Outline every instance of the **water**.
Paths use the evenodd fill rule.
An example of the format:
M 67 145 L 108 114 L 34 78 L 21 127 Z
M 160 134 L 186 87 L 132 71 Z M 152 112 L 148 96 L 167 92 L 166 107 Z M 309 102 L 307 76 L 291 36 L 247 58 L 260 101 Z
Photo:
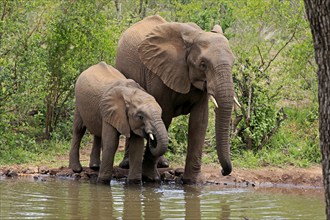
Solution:
M 69 180 L 52 180 L 42 181 L 29 178 L 19 178 L 17 179 L 0 179 L 0 219 L 94 219 L 171 219 L 250 219 L 325 219 L 323 195 L 321 190 L 284 188 L 280 189 L 268 188 L 239 188 L 214 185 L 206 186 L 184 186 L 172 184 L 158 185 L 128 186 L 122 182 L 112 181 L 110 186 L 99 185 Z

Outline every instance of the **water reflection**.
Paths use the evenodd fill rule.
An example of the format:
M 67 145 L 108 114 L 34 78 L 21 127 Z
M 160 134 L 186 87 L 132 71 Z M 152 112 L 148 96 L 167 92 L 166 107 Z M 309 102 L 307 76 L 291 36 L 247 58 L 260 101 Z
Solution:
M 192 186 L 185 186 L 183 187 L 184 191 L 185 211 L 185 218 L 188 219 L 201 219 L 201 201 L 200 199 L 201 195 L 201 191 L 200 187 Z
M 73 219 L 97 219 L 101 216 L 106 216 L 110 219 L 114 219 L 113 197 L 112 190 L 109 190 L 109 187 L 103 186 L 97 186 L 92 184 L 87 187 L 84 185 L 73 182 L 73 184 L 69 183 L 67 193 L 66 199 L 69 213 L 67 214 Z
M 162 194 L 154 188 L 150 187 L 144 187 L 133 185 L 124 186 L 123 211 L 123 219 L 141 219 L 142 217 L 145 219 L 160 219 L 161 215 L 161 206 L 160 208 Z
M 137 186 L 127 185 L 122 182 L 112 181 L 111 186 L 107 186 L 73 181 L 55 180 L 48 180 L 44 182 L 18 179 L 19 180 L 0 180 L 0 219 L 119 219 L 239 219 L 324 219 L 324 205 L 322 193 L 311 190 L 303 190 L 297 193 L 280 192 L 269 189 L 258 190 L 250 188 L 227 188 L 216 186 L 184 186 L 172 184 L 162 185 L 149 185 Z M 306 194 L 307 191 L 313 194 Z

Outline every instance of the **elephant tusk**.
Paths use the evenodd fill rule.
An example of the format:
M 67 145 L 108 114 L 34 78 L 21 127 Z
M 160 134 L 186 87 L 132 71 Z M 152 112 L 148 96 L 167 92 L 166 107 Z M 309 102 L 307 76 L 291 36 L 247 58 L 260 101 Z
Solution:
M 154 137 L 152 133 L 149 133 L 149 136 L 152 141 L 154 140 Z
M 241 106 L 236 97 L 234 95 L 234 101 L 236 105 L 240 108 L 241 108 Z
M 214 97 L 211 95 L 210 97 L 212 101 L 216 107 L 217 109 L 218 107 L 218 105 Z

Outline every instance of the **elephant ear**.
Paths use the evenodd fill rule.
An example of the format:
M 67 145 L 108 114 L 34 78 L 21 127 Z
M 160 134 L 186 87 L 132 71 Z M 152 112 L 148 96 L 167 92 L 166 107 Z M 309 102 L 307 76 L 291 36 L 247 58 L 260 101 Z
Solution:
M 100 103 L 100 109 L 102 117 L 103 120 L 115 127 L 117 131 L 128 138 L 130 137 L 130 133 L 131 129 L 130 128 L 127 114 L 126 103 L 123 91 L 124 91 L 125 87 L 121 86 L 111 86 L 110 88 L 106 90 L 104 94 L 102 96 Z
M 185 93 L 189 93 L 191 84 L 188 73 L 189 72 L 186 58 L 186 54 L 195 37 L 202 31 L 197 25 L 171 22 L 158 25 L 147 35 L 145 40 L 139 45 L 138 50 L 140 59 L 149 70 L 161 78 L 162 81 L 170 88 L 177 92 L 186 94 Z
M 216 33 L 223 34 L 223 31 L 220 25 L 214 25 L 214 26 L 211 32 Z
M 134 89 L 138 89 L 144 91 L 145 91 L 137 82 L 131 79 L 121 79 L 116 81 L 110 84 L 112 85 L 110 87 L 114 88 L 117 87 L 124 87 Z M 125 92 L 132 91 L 127 89 L 121 88 L 123 89 L 122 94 L 125 94 Z
M 138 89 L 143 91 L 146 92 L 144 88 L 143 88 L 135 81 L 131 79 L 126 79 L 128 80 L 125 80 L 124 86 L 135 89 Z

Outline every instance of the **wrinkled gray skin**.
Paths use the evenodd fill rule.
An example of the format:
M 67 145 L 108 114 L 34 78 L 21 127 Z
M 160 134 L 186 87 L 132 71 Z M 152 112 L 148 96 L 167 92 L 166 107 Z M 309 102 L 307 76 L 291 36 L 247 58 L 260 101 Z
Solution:
M 86 129 L 94 136 L 94 141 L 90 159 L 90 167 L 94 169 L 100 167 L 98 178 L 98 182 L 109 183 L 112 175 L 114 156 L 118 146 L 120 134 L 126 135 L 131 144 L 131 149 L 129 155 L 129 163 L 133 165 L 129 169 L 128 181 L 140 183 L 142 176 L 151 181 L 159 181 L 159 174 L 156 168 L 156 164 L 159 157 L 164 154 L 167 149 L 168 141 L 167 131 L 161 118 L 161 109 L 159 105 L 152 96 L 145 92 L 137 83 L 130 79 L 126 79 L 119 71 L 104 62 L 102 62 L 87 69 L 78 77 L 75 88 L 76 105 L 74 119 L 72 144 L 70 152 L 69 167 L 75 172 L 82 172 L 82 167 L 79 160 L 79 151 L 81 139 L 85 133 Z M 149 160 L 142 163 L 144 151 L 144 138 L 149 139 L 149 134 L 153 134 L 154 140 L 149 140 Z M 100 158 L 101 144 L 102 146 L 102 164 Z
M 168 22 L 159 16 L 150 16 L 128 28 L 122 35 L 119 41 L 116 59 L 116 68 L 122 72 L 127 78 L 135 80 L 150 94 L 157 100 L 163 111 L 162 117 L 167 130 L 173 117 L 190 113 L 188 131 L 188 145 L 183 183 L 192 184 L 203 181 L 201 174 L 201 164 L 202 150 L 206 133 L 208 118 L 208 98 L 213 95 L 219 107 L 215 111 L 216 148 L 219 160 L 222 166 L 222 175 L 229 175 L 232 170 L 230 155 L 229 135 L 231 116 L 234 100 L 234 93 L 232 75 L 232 69 L 234 57 L 229 46 L 229 42 L 223 34 L 220 26 L 216 25 L 211 32 L 206 32 L 193 23 L 184 23 Z

